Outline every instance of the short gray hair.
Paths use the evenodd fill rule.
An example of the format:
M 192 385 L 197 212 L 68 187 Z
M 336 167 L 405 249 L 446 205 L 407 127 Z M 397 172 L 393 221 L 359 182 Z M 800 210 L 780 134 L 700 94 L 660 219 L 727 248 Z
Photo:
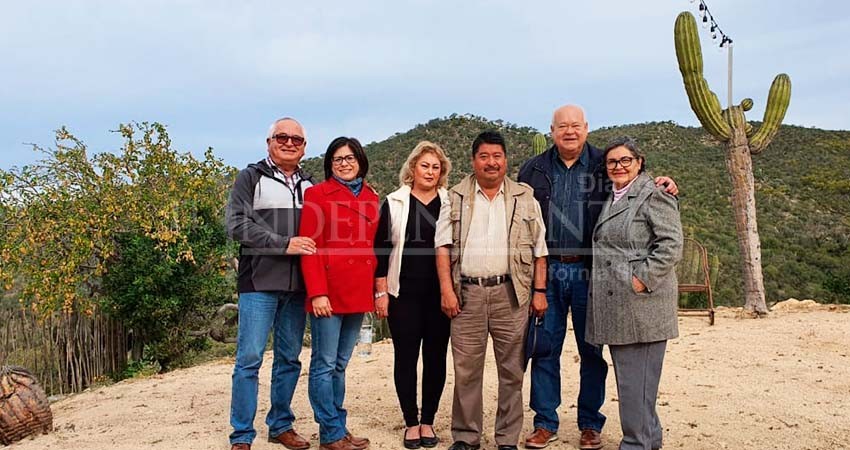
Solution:
M 273 137 L 276 125 L 282 121 L 289 120 L 294 122 L 298 124 L 302 129 L 304 136 L 306 142 L 307 138 L 306 131 L 304 128 L 297 120 L 291 117 L 283 117 L 274 121 L 269 127 L 267 135 L 267 140 Z
M 646 169 L 646 157 L 645 152 L 642 151 L 638 145 L 636 140 L 628 136 L 621 136 L 610 141 L 605 148 L 603 155 L 603 164 L 605 164 L 609 152 L 618 147 L 624 147 L 629 150 L 633 157 L 639 159 L 642 163 L 638 173 L 643 173 Z

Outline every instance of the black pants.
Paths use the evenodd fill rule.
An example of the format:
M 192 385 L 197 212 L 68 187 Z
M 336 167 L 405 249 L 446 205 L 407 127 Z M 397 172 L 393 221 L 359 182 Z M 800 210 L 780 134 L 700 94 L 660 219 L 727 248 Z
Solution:
M 447 349 L 450 333 L 450 320 L 441 312 L 439 286 L 437 281 L 401 280 L 401 287 L 398 298 L 390 296 L 388 323 L 390 328 L 394 350 L 394 380 L 396 389 L 406 426 L 415 426 L 419 423 L 433 425 L 446 379 L 446 369 Z M 417 366 L 421 346 L 423 360 L 421 421 L 417 404 Z

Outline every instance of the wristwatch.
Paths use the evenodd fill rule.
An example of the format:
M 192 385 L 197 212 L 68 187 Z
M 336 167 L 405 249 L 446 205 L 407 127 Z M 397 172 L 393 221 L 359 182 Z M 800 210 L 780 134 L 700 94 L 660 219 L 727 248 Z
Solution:
M 376 292 L 374 295 L 374 299 L 376 299 L 376 300 L 383 296 L 387 295 L 387 292 L 385 291 L 379 291 L 381 292 Z
M 533 288 L 533 292 L 536 293 L 541 293 L 545 294 L 547 291 L 547 289 L 545 288 Z

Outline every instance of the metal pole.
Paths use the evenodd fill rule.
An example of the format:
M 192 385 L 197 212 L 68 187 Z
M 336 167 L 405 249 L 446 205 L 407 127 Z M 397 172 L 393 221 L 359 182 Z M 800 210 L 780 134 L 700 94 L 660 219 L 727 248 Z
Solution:
M 728 42 L 727 46 L 728 52 L 728 104 L 727 102 L 728 108 L 732 108 L 732 84 L 733 62 L 733 51 L 732 44 Z

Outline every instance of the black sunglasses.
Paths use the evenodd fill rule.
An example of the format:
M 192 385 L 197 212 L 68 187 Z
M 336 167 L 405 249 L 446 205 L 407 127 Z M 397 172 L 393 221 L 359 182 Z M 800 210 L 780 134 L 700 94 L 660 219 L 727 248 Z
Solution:
M 294 135 L 278 134 L 271 137 L 280 145 L 286 144 L 287 140 L 291 140 L 292 144 L 295 146 L 299 146 L 305 143 L 305 138 L 300 136 Z

